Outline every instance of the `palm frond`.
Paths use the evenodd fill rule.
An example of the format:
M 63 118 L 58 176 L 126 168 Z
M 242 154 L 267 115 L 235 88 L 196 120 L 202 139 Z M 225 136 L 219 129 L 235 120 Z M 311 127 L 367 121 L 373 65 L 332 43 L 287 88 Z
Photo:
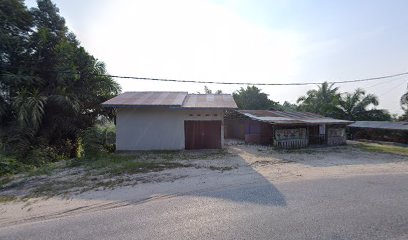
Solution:
M 17 96 L 14 101 L 13 106 L 14 109 L 17 114 L 17 119 L 21 127 L 30 127 L 34 129 L 38 129 L 42 120 L 44 113 L 44 106 L 47 101 L 46 97 L 40 94 L 38 90 L 34 90 L 33 92 L 28 92 L 25 88 L 17 93 Z

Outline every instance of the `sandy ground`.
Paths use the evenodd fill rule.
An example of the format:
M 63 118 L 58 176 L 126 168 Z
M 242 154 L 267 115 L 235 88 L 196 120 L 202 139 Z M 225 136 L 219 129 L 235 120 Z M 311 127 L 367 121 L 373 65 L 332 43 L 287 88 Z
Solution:
M 170 169 L 159 172 L 146 173 L 127 176 L 129 180 L 126 184 L 119 185 L 112 189 L 98 189 L 77 194 L 72 194 L 45 199 L 39 198 L 0 204 L 0 227 L 34 221 L 45 220 L 89 212 L 98 211 L 151 201 L 158 201 L 182 195 L 195 194 L 220 188 L 239 186 L 239 185 L 300 181 L 319 178 L 345 178 L 350 176 L 389 173 L 402 174 L 408 173 L 408 157 L 398 155 L 367 152 L 352 146 L 345 146 L 287 151 L 276 151 L 269 147 L 252 145 L 245 145 L 239 142 L 229 141 L 227 146 L 228 154 L 216 159 L 196 160 L 182 160 L 191 162 L 191 167 Z M 68 178 L 62 175 L 57 177 Z

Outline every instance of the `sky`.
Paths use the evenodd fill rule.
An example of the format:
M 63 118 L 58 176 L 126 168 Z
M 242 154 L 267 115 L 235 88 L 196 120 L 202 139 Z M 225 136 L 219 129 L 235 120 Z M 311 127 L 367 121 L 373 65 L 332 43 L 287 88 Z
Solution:
M 113 75 L 204 81 L 267 83 L 314 82 L 352 80 L 408 72 L 408 31 L 404 30 L 408 21 L 408 0 L 339 0 L 335 1 L 315 0 L 160 0 L 54 0 L 68 26 L 88 52 L 106 64 L 108 72 Z M 388 109 L 392 113 L 402 113 L 399 101 L 408 86 L 408 75 L 388 79 L 359 83 L 337 85 L 341 92 L 350 92 L 359 87 L 377 95 L 380 101 L 380 108 Z M 158 82 L 124 79 L 117 79 L 124 91 L 187 91 L 191 93 L 202 92 L 205 85 L 214 90 L 220 89 L 225 93 L 231 93 L 247 85 L 229 85 Z M 293 103 L 308 90 L 316 88 L 315 84 L 307 86 L 259 86 L 272 100 L 281 102 L 288 101 Z M 28 7 L 36 6 L 35 0 L 25 0 Z

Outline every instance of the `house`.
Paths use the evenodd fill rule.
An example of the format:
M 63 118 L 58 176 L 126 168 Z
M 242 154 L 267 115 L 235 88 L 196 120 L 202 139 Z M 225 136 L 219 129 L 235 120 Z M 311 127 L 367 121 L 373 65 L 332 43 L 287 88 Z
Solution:
M 408 143 L 408 122 L 400 122 L 378 121 L 357 121 L 352 124 L 348 125 L 348 127 L 352 139 L 363 139 L 374 140 L 395 142 L 404 143 Z
M 297 148 L 304 147 L 315 144 L 320 145 L 338 145 L 346 143 L 346 135 L 345 131 L 346 125 L 350 124 L 350 121 L 340 120 L 321 116 L 316 114 L 304 112 L 287 112 L 272 110 L 236 110 L 228 113 L 224 121 L 225 133 L 225 138 L 232 138 L 241 139 L 248 143 L 263 144 L 270 144 L 280 148 Z
M 169 150 L 192 149 L 211 149 L 222 148 L 224 140 L 224 111 L 228 109 L 234 109 L 238 107 L 230 94 L 189 94 L 186 92 L 126 92 L 103 103 L 102 106 L 116 109 L 116 150 L 121 151 L 144 150 Z

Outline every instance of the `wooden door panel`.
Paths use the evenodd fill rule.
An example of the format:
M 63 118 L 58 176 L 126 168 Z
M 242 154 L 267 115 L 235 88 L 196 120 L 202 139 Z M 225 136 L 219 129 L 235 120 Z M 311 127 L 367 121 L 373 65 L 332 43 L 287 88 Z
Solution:
M 185 149 L 214 149 L 221 148 L 221 121 L 184 121 L 185 135 Z

